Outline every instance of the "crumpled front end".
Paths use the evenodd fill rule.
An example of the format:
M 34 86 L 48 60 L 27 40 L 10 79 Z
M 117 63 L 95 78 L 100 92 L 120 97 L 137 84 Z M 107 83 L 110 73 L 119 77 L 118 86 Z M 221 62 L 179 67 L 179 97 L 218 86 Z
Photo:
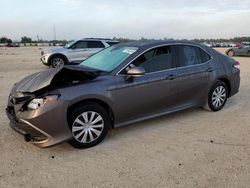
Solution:
M 27 110 L 26 106 L 28 102 L 32 100 L 31 96 L 18 97 L 14 97 L 10 95 L 8 103 L 6 110 L 7 115 L 10 120 L 10 125 L 14 130 L 23 135 L 25 140 L 31 142 L 36 145 L 40 147 L 47 147 L 67 140 L 72 137 L 71 132 L 68 126 L 67 121 L 67 108 L 65 103 L 59 99 L 55 100 L 51 98 L 48 98 L 43 106 L 35 110 Z
M 10 120 L 10 124 L 12 128 L 23 135 L 26 141 L 29 141 L 41 147 L 47 147 L 67 140 L 71 138 L 72 134 L 68 125 L 67 116 L 67 110 L 70 100 L 64 98 L 60 92 L 60 88 L 71 87 L 75 85 L 83 84 L 90 80 L 95 79 L 100 73 L 97 71 L 89 68 L 77 66 L 66 66 L 62 68 L 44 71 L 30 75 L 15 84 L 12 89 L 8 100 L 8 104 L 6 110 L 7 115 Z
M 47 147 L 67 140 L 72 137 L 71 132 L 68 126 L 67 121 L 67 104 L 59 99 L 55 99 L 55 97 L 48 97 L 44 105 L 36 110 L 27 110 L 27 105 L 32 99 L 31 95 L 30 97 L 26 96 L 17 98 L 10 95 L 8 103 L 6 110 L 7 115 L 10 120 L 10 125 L 14 130 L 23 135 L 26 141 L 29 141 L 36 145 L 40 147 Z

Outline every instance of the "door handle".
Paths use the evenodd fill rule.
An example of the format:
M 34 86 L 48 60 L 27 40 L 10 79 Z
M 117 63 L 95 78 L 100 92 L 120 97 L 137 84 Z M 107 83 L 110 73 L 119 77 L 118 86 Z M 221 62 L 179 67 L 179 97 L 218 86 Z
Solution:
M 169 75 L 164 79 L 171 80 L 172 80 L 178 77 L 177 75 Z
M 209 68 L 208 67 L 207 72 L 213 72 L 215 70 L 213 68 Z

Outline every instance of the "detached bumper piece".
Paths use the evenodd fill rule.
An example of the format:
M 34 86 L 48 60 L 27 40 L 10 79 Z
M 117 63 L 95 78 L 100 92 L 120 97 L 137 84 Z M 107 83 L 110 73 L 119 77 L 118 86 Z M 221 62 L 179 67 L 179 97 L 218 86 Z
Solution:
M 15 107 L 8 106 L 6 109 L 6 113 L 10 121 L 10 126 L 17 132 L 23 135 L 25 140 L 25 141 L 29 141 L 33 143 L 41 143 L 46 142 L 49 138 L 38 130 L 33 127 L 32 125 L 25 121 L 20 120 L 20 121 L 16 119 L 14 108 Z

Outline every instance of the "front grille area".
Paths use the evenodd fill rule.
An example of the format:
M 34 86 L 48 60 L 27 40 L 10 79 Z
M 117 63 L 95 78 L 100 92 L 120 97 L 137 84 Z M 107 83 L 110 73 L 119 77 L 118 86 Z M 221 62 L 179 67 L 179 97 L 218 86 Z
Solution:
M 16 103 L 17 104 L 22 103 L 26 101 L 31 99 L 33 97 L 31 96 L 23 96 L 25 97 L 14 98 L 14 99 Z
M 15 126 L 16 129 L 19 129 L 25 132 L 27 134 L 25 135 L 30 135 L 30 141 L 33 142 L 40 142 L 44 141 L 48 139 L 47 136 L 46 136 L 39 131 L 35 129 L 31 126 L 24 123 L 20 123 L 12 125 Z
M 10 95 L 9 98 L 9 99 L 12 104 L 16 104 L 23 103 L 27 101 L 32 99 L 33 96 L 27 96 L 19 97 L 17 98 L 16 96 L 16 98 Z
M 6 112 L 10 120 L 10 124 L 13 129 L 25 136 L 29 135 L 30 141 L 35 143 L 36 142 L 40 142 L 44 141 L 48 139 L 48 137 L 42 133 L 31 126 L 23 122 L 18 121 L 16 118 L 15 114 L 14 107 L 9 106 L 6 108 Z

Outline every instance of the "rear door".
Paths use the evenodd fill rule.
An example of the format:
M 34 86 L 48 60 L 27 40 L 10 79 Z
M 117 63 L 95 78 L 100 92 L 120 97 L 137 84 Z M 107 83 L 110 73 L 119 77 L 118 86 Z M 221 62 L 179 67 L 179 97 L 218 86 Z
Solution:
M 176 64 L 178 75 L 178 80 L 180 84 L 180 89 L 179 87 L 180 95 L 178 99 L 179 104 L 184 107 L 193 106 L 197 105 L 202 104 L 206 101 L 208 91 L 210 87 L 210 78 L 212 75 L 215 68 L 211 60 L 211 56 L 206 52 L 198 46 L 188 45 L 175 45 L 174 47 L 176 55 Z

